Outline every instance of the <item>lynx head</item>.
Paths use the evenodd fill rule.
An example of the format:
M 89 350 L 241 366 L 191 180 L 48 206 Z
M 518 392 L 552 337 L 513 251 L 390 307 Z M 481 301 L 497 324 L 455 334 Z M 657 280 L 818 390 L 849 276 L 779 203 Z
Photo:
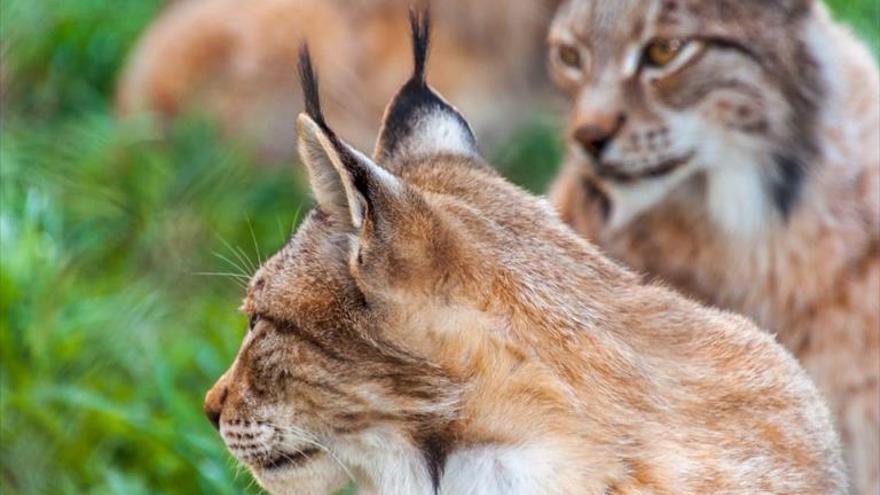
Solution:
M 713 220 L 729 234 L 750 234 L 762 229 L 773 217 L 784 220 L 797 204 L 808 165 L 816 152 L 815 139 L 817 104 L 822 89 L 806 45 L 806 25 L 815 9 L 814 0 L 571 0 L 560 8 L 549 35 L 551 73 L 573 101 L 569 130 L 573 151 L 590 163 L 598 182 L 611 201 L 610 224 L 616 229 L 676 191 L 685 190 L 698 195 Z
M 317 204 L 288 244 L 263 265 L 250 282 L 243 308 L 250 319 L 248 331 L 235 362 L 207 395 L 204 409 L 233 454 L 253 471 L 260 483 L 273 493 L 330 493 L 344 484 L 347 477 L 364 474 L 345 457 L 350 448 L 369 446 L 371 433 L 390 431 L 434 459 L 428 438 L 455 411 L 461 380 L 443 369 L 419 344 L 427 327 L 454 324 L 448 317 L 434 317 L 431 308 L 462 296 L 460 288 L 468 270 L 468 257 L 462 253 L 464 243 L 437 201 L 439 196 L 408 183 L 402 171 L 419 167 L 491 171 L 478 156 L 474 138 L 465 120 L 425 83 L 425 62 L 428 46 L 428 14 L 412 14 L 415 73 L 388 107 L 374 158 L 366 157 L 337 136 L 324 119 L 319 102 L 317 79 L 306 47 L 301 54 L 300 67 L 307 111 L 298 120 L 299 147 Z

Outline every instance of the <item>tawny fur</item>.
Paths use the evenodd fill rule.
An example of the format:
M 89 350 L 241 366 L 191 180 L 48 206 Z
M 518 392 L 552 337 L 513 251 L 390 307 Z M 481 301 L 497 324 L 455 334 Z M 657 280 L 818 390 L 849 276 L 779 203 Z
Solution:
M 310 175 L 318 204 L 289 243 L 261 267 L 250 283 L 243 310 L 251 316 L 250 329 L 233 365 L 207 395 L 205 409 L 235 456 L 248 465 L 262 485 L 275 494 L 325 494 L 354 478 L 366 493 L 391 494 L 554 495 L 719 494 L 843 494 L 847 490 L 837 443 L 826 406 L 798 363 L 768 335 L 741 317 L 700 306 L 661 286 L 642 282 L 635 274 L 613 262 L 563 224 L 550 204 L 506 182 L 478 156 L 466 122 L 415 75 L 390 104 L 374 160 L 345 145 L 323 120 L 307 54 L 302 65 L 310 115 L 299 118 L 300 152 Z M 415 51 L 423 54 L 427 30 L 417 21 Z M 415 143 L 432 143 L 430 153 L 421 153 Z
M 551 194 L 564 219 L 609 254 L 652 279 L 659 279 L 704 302 L 751 317 L 797 356 L 828 400 L 835 415 L 855 489 L 865 495 L 880 494 L 880 196 L 880 87 L 874 56 L 844 28 L 830 19 L 821 4 L 794 2 L 767 2 L 764 8 L 751 8 L 747 22 L 732 16 L 730 23 L 763 25 L 766 32 L 736 40 L 758 51 L 770 47 L 779 54 L 798 42 L 804 49 L 796 72 L 784 75 L 785 67 L 768 76 L 748 76 L 754 65 L 744 61 L 729 63 L 717 78 L 740 77 L 740 85 L 750 85 L 756 94 L 710 93 L 685 110 L 670 110 L 664 91 L 686 99 L 694 80 L 711 80 L 705 69 L 714 57 L 730 57 L 729 52 L 707 52 L 685 69 L 660 79 L 656 85 L 612 78 L 614 85 L 644 87 L 625 109 L 630 118 L 611 143 L 606 153 L 615 154 L 615 143 L 626 143 L 637 123 L 652 115 L 670 127 L 672 149 L 678 141 L 696 141 L 697 159 L 671 174 L 624 183 L 599 173 L 600 169 L 573 139 L 568 161 Z M 761 177 L 776 134 L 799 125 L 783 121 L 792 108 L 788 101 L 773 101 L 787 79 L 789 84 L 818 87 L 813 128 L 802 130 L 808 143 L 786 142 L 780 148 L 796 155 L 805 151 L 804 176 L 788 213 L 773 210 L 772 197 L 759 180 L 750 187 L 736 183 L 736 177 Z M 611 12 L 626 2 L 576 0 L 562 10 L 550 37 L 557 43 L 579 26 L 589 30 L 589 8 Z M 739 131 L 731 110 L 740 105 L 751 109 L 750 122 L 763 121 L 766 126 L 752 138 Z M 568 84 L 575 101 L 595 99 L 598 83 L 590 76 Z M 783 4 L 806 9 L 790 27 L 783 20 L 769 21 L 770 10 Z M 644 40 L 623 36 L 606 38 L 605 52 L 629 43 L 637 49 Z M 640 2 L 639 13 L 628 17 L 631 21 L 649 15 L 652 2 Z M 572 124 L 591 118 L 576 104 L 572 110 Z M 676 121 L 688 118 L 701 122 L 696 128 L 676 127 Z M 613 57 L 592 70 L 614 72 Z M 700 29 L 721 31 L 708 18 Z
M 253 146 L 270 160 L 294 158 L 296 148 L 288 136 L 302 107 L 296 76 L 296 47 L 308 38 L 315 53 L 326 62 L 322 75 L 328 115 L 342 133 L 361 149 L 371 149 L 383 109 L 409 71 L 409 48 L 406 42 L 406 10 L 410 0 L 191 0 L 172 4 L 148 29 L 132 54 L 118 85 L 116 106 L 121 116 L 151 111 L 166 121 L 193 109 L 218 119 L 227 134 Z M 543 67 L 544 35 L 558 0 L 445 0 L 436 4 L 437 29 L 435 48 L 449 69 L 435 75 L 434 84 L 457 102 L 485 138 L 502 139 L 535 110 L 555 103 Z

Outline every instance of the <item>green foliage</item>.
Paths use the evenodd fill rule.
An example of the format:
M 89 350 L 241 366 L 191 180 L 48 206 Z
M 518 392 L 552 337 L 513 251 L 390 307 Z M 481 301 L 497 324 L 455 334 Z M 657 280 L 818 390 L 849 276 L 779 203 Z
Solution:
M 219 438 L 201 414 L 202 395 L 231 362 L 244 329 L 243 317 L 235 311 L 241 296 L 241 272 L 250 273 L 257 261 L 281 246 L 309 203 L 296 167 L 256 167 L 247 153 L 220 138 L 209 123 L 192 120 L 162 131 L 148 121 L 117 122 L 110 116 L 113 82 L 138 34 L 161 7 L 163 0 L 4 0 L 0 20 L 3 102 L 0 166 L 0 489 L 6 494 L 69 493 L 256 493 L 249 476 L 229 459 Z M 491 154 L 511 178 L 534 190 L 544 190 L 560 157 L 558 130 L 552 120 L 538 119 L 506 147 Z M 877 44 L 877 2 L 840 0 L 833 3 Z
M 29 116 L 49 120 L 56 118 L 60 113 L 106 108 L 119 69 L 138 34 L 165 2 L 159 0 L 4 0 L 0 26 L 4 71 L 9 76 L 6 99 L 17 112 L 26 112 Z
M 851 24 L 860 35 L 864 39 L 868 42 L 876 56 L 880 55 L 880 0 L 827 0 L 826 2 L 831 8 L 837 17 Z
M 202 276 L 200 272 L 240 272 L 223 258 L 249 271 L 257 259 L 251 227 L 264 252 L 277 248 L 288 234 L 305 199 L 290 168 L 253 174 L 254 168 L 222 144 L 205 124 L 189 124 L 162 141 L 146 123 L 118 124 L 102 114 L 80 116 L 40 130 L 11 121 L 3 133 L 0 300 L 3 310 L 2 335 L 2 465 L 29 467 L 21 471 L 3 470 L 5 493 L 166 492 L 240 493 L 248 479 L 243 475 L 237 484 L 218 437 L 201 414 L 201 397 L 234 356 L 244 323 L 234 309 L 241 294 L 236 277 Z

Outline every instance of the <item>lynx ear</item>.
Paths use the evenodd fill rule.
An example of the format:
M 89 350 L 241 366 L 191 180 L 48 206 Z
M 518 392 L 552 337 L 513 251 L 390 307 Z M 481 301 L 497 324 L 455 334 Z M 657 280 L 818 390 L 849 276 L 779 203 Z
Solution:
M 300 75 L 306 102 L 306 113 L 300 115 L 297 122 L 300 156 L 308 170 L 312 189 L 318 204 L 324 211 L 338 219 L 346 222 L 356 229 L 362 228 L 366 216 L 377 204 L 396 196 L 402 187 L 398 179 L 374 163 L 367 157 L 339 139 L 326 123 L 321 110 L 318 92 L 318 81 L 312 66 L 308 50 L 304 45 L 300 55 Z
M 306 114 L 301 114 L 298 119 L 299 147 L 301 158 L 308 169 L 313 192 L 320 207 L 328 213 L 340 219 L 350 219 L 350 226 L 360 229 L 369 210 L 376 208 L 376 203 L 395 197 L 402 187 L 398 179 L 334 136 L 326 132 Z
M 414 62 L 414 72 L 411 78 L 396 95 L 386 109 L 374 157 L 381 164 L 403 157 L 426 156 L 438 154 L 479 155 L 474 135 L 469 125 L 462 115 L 426 83 L 425 68 L 429 46 L 430 22 L 427 10 L 420 12 L 411 9 L 410 16 Z

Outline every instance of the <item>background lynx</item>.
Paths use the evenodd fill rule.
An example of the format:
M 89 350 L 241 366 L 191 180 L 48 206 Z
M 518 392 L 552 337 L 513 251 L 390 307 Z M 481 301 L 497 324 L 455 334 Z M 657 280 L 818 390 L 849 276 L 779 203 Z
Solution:
M 229 134 L 251 141 L 269 158 L 293 158 L 295 150 L 287 136 L 301 108 L 301 93 L 296 91 L 296 50 L 302 39 L 311 39 L 313 51 L 327 61 L 324 73 L 327 114 L 350 140 L 363 149 L 372 147 L 383 108 L 408 72 L 409 49 L 406 43 L 406 10 L 410 0 L 190 0 L 171 5 L 146 33 L 133 55 L 118 87 L 117 108 L 125 116 L 148 110 L 168 120 L 190 109 L 216 116 Z M 444 0 L 435 4 L 437 23 L 436 50 L 444 57 L 447 69 L 437 75 L 436 86 L 458 102 L 484 138 L 501 138 L 524 122 L 530 112 L 547 104 L 550 85 L 546 78 L 543 41 L 549 21 L 560 0 Z M 358 32 L 357 38 L 345 34 Z
M 349 475 L 368 491 L 390 495 L 552 495 L 575 493 L 589 495 L 794 493 L 845 494 L 846 484 L 830 417 L 816 389 L 789 354 L 745 319 L 700 306 L 664 288 L 640 282 L 632 273 L 608 260 L 559 221 L 550 205 L 506 182 L 481 159 L 467 121 L 426 85 L 424 71 L 429 24 L 413 15 L 415 74 L 390 103 L 372 160 L 344 143 L 324 121 L 307 51 L 302 62 L 307 114 L 299 118 L 300 149 L 318 203 L 290 242 L 262 266 L 249 284 L 243 310 L 250 316 L 250 328 L 234 364 L 207 395 L 205 409 L 234 455 L 249 466 L 264 487 L 276 494 L 324 494 L 342 485 Z
M 817 382 L 834 409 L 856 487 L 865 495 L 880 493 L 880 262 L 880 87 L 874 58 L 844 28 L 832 21 L 822 4 L 811 0 L 740 1 L 639 1 L 573 0 L 561 8 L 550 33 L 552 67 L 556 80 L 571 96 L 569 161 L 552 194 L 566 221 L 601 245 L 612 256 L 701 300 L 752 317 L 794 352 Z

